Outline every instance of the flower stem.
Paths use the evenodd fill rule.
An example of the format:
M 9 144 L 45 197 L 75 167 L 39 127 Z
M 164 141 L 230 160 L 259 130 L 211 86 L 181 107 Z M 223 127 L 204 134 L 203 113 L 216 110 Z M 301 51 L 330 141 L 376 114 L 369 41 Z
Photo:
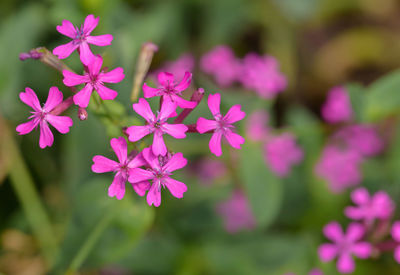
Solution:
M 200 89 L 195 90 L 192 95 L 190 101 L 195 102 L 197 102 L 196 108 L 201 101 L 204 95 L 204 89 L 202 88 L 198 88 Z M 174 121 L 174 123 L 178 124 L 183 122 L 186 117 L 193 111 L 195 107 L 190 109 L 186 108 L 184 109 Z

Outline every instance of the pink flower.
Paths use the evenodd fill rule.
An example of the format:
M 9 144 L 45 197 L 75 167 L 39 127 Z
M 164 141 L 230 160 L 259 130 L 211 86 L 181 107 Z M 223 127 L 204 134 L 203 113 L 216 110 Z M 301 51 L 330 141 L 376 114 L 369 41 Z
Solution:
M 248 89 L 254 90 L 258 93 L 260 97 L 268 99 L 273 98 L 277 94 L 281 92 L 286 88 L 287 82 L 285 77 L 279 70 L 279 66 L 278 62 L 274 57 L 270 56 L 260 56 L 254 53 L 250 53 L 245 56 L 243 60 L 242 68 L 240 76 L 240 80 L 243 86 Z
M 368 192 L 367 188 L 358 188 L 351 193 L 352 201 L 358 206 L 350 206 L 345 208 L 345 215 L 350 218 L 356 220 L 364 220 L 367 225 L 369 225 L 373 223 L 375 219 L 379 219 L 384 220 L 388 219 L 392 216 L 395 207 L 394 203 L 391 199 L 386 192 L 382 191 L 377 192 L 371 197 Z
M 109 187 L 108 192 L 109 197 L 114 197 L 115 195 L 117 199 L 120 200 L 124 197 L 125 191 L 125 184 L 127 181 L 130 174 L 132 173 L 133 169 L 142 166 L 146 164 L 141 154 L 139 154 L 135 157 L 129 156 L 127 154 L 127 141 L 122 137 L 111 139 L 110 144 L 115 153 L 117 157 L 119 162 L 114 161 L 107 158 L 103 156 L 99 155 L 94 156 L 93 159 L 92 171 L 96 173 L 100 173 L 113 172 L 115 173 L 114 179 L 112 183 Z M 138 182 L 132 183 L 132 186 L 138 195 L 143 196 L 150 186 L 147 181 Z
M 210 120 L 200 117 L 197 122 L 196 126 L 199 133 L 204 133 L 210 131 L 214 132 L 210 140 L 209 145 L 210 151 L 217 156 L 222 156 L 221 141 L 222 135 L 226 138 L 229 144 L 236 149 L 240 149 L 245 140 L 243 137 L 237 134 L 233 131 L 235 127 L 232 124 L 244 118 L 246 114 L 242 111 L 240 105 L 235 105 L 231 107 L 224 117 L 220 112 L 220 94 L 216 94 L 212 95 L 210 94 L 208 98 L 208 106 L 215 120 Z
M 67 58 L 74 50 L 79 48 L 80 58 L 84 65 L 89 65 L 94 58 L 94 56 L 90 49 L 89 44 L 100 46 L 105 46 L 110 45 L 113 38 L 112 35 L 108 34 L 96 36 L 90 36 L 91 33 L 97 25 L 100 17 L 95 18 L 93 15 L 88 15 L 85 19 L 83 25 L 79 28 L 74 26 L 71 22 L 67 20 L 63 20 L 61 25 L 57 27 L 57 31 L 62 34 L 74 40 L 66 44 L 58 46 L 53 50 L 53 54 L 57 56 L 61 59 Z
M 33 109 L 32 115 L 29 117 L 30 121 L 17 126 L 16 130 L 21 136 L 29 133 L 39 125 L 40 127 L 40 134 L 39 145 L 42 149 L 53 144 L 54 138 L 48 124 L 49 123 L 58 131 L 63 134 L 68 133 L 73 123 L 72 119 L 69 117 L 51 113 L 63 100 L 63 95 L 57 87 L 50 87 L 49 94 L 47 100 L 42 108 L 36 95 L 33 90 L 27 87 L 24 92 L 20 92 L 19 96 L 22 101 Z
M 323 275 L 323 273 L 320 269 L 314 268 L 316 269 L 312 269 L 309 274 L 310 275 Z
M 157 114 L 157 116 L 154 115 L 148 103 L 144 98 L 140 98 L 139 103 L 133 104 L 133 110 L 145 119 L 148 125 L 142 126 L 132 126 L 128 127 L 126 131 L 129 136 L 129 141 L 135 142 L 141 139 L 145 136 L 154 132 L 153 143 L 151 147 L 152 151 L 156 156 L 161 155 L 166 155 L 167 149 L 163 139 L 163 134 L 167 134 L 175 138 L 180 139 L 187 137 L 185 133 L 188 129 L 184 124 L 170 124 L 166 123 L 167 120 L 174 111 L 175 111 L 176 107 L 175 103 L 168 101 L 164 101 L 161 107 L 161 109 Z
M 346 122 L 351 120 L 353 113 L 351 104 L 349 96 L 347 91 L 343 86 L 339 86 L 331 89 L 329 92 L 326 100 L 322 107 L 322 115 L 325 120 L 330 123 Z
M 224 221 L 224 226 L 227 232 L 231 233 L 235 233 L 243 229 L 254 229 L 256 225 L 256 221 L 251 210 L 249 203 L 246 197 L 243 192 L 239 190 L 235 190 L 230 198 L 226 201 L 218 204 L 216 208 L 216 212 L 221 215 Z
M 167 155 L 165 157 L 153 155 L 151 148 L 146 148 L 141 152 L 149 167 L 147 170 L 136 168 L 133 170 L 129 177 L 129 181 L 134 184 L 140 182 L 152 180 L 151 186 L 147 194 L 147 203 L 151 206 L 153 203 L 157 208 L 161 203 L 161 187 L 167 187 L 172 195 L 177 198 L 183 198 L 183 193 L 187 191 L 187 187 L 184 183 L 171 178 L 172 172 L 182 168 L 187 165 L 187 160 L 183 157 L 182 153 L 177 153 L 171 156 Z
M 400 264 L 400 221 L 396 221 L 395 223 L 394 221 L 391 232 L 392 237 L 398 244 L 394 251 L 394 257 L 396 261 Z
M 356 267 L 353 259 L 353 255 L 359 258 L 364 259 L 368 258 L 371 254 L 372 248 L 371 244 L 365 241 L 362 241 L 365 231 L 364 227 L 357 223 L 351 223 L 348 227 L 346 233 L 343 233 L 342 229 L 339 223 L 335 222 L 332 222 L 324 227 L 323 231 L 325 236 L 334 243 L 329 243 L 323 244 L 319 247 L 318 252 L 320 258 L 324 263 L 333 260 L 336 256 L 338 259 L 337 264 L 337 268 L 340 273 L 352 273 Z
M 93 90 L 97 91 L 101 99 L 106 100 L 112 100 L 119 94 L 114 90 L 110 89 L 103 85 L 104 82 L 109 83 L 117 83 L 121 81 L 124 77 L 123 69 L 120 67 L 114 69 L 108 72 L 101 71 L 102 64 L 103 62 L 102 58 L 98 54 L 88 66 L 88 71 L 83 75 L 78 75 L 74 73 L 67 70 L 62 71 L 64 76 L 63 83 L 67 86 L 75 86 L 80 84 L 85 83 L 84 88 L 74 95 L 73 99 L 75 104 L 85 109 L 88 106 L 90 99 Z
M 299 163 L 303 158 L 303 151 L 296 143 L 295 137 L 289 133 L 284 133 L 283 135 L 270 137 L 264 146 L 264 151 L 265 159 L 268 165 L 274 173 L 276 173 L 279 177 L 283 177 L 287 175 L 290 171 L 292 166 Z
M 359 153 L 354 150 L 345 149 L 343 150 L 337 147 L 332 145 L 327 145 L 323 151 L 319 161 L 315 167 L 315 171 L 317 175 L 328 181 L 330 190 L 337 193 L 344 191 L 346 188 L 354 186 L 359 184 L 361 180 L 362 176 L 360 170 L 360 166 L 362 159 Z
M 150 87 L 144 82 L 143 89 L 144 97 L 149 98 L 157 96 L 162 96 L 164 101 L 171 101 L 177 104 L 179 107 L 193 109 L 198 103 L 183 99 L 181 96 L 182 91 L 188 88 L 190 84 L 192 76 L 190 72 L 186 72 L 181 82 L 177 84 L 174 79 L 174 75 L 170 73 L 166 72 L 162 72 L 158 74 L 158 81 L 160 85 L 159 88 L 154 88 Z
M 269 117 L 268 113 L 264 110 L 259 110 L 254 112 L 250 115 L 250 116 L 247 121 L 247 126 L 246 133 L 249 138 L 254 141 L 260 141 L 266 138 L 268 134 L 269 130 L 267 126 L 268 121 Z
M 200 64 L 201 69 L 205 72 L 214 76 L 215 80 L 217 84 L 223 87 L 229 86 L 238 79 L 238 74 L 240 71 L 240 63 L 234 55 L 233 51 L 229 47 L 224 45 L 221 45 L 216 47 L 212 50 L 204 55 L 201 59 Z
M 162 72 L 168 72 L 173 75 L 178 79 L 183 79 L 185 75 L 186 72 L 192 72 L 194 68 L 194 59 L 193 55 L 189 53 L 186 53 L 181 55 L 178 59 L 174 61 L 166 62 L 163 67 L 155 72 L 152 73 L 152 75 L 157 75 Z

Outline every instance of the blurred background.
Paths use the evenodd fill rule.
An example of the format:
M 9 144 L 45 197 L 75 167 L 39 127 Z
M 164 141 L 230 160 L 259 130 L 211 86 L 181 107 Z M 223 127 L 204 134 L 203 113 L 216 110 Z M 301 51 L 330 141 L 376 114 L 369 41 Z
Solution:
M 321 232 L 323 225 L 333 220 L 348 223 L 343 214 L 343 208 L 350 203 L 349 192 L 334 194 L 329 191 L 325 182 L 315 176 L 313 170 L 326 139 L 334 130 L 334 126 L 325 125 L 320 118 L 320 108 L 329 89 L 334 86 L 351 83 L 357 89 L 359 98 L 353 104 L 361 113 L 368 85 L 388 73 L 397 69 L 400 64 L 400 0 L 178 0 L 174 1 L 126 0 L 55 0 L 39 1 L 1 0 L 0 6 L 0 274 L 7 274 L 76 274 L 200 274 L 307 274 L 313 268 L 321 268 L 325 274 L 338 274 L 334 263 L 323 264 L 318 260 L 317 248 L 324 240 Z M 110 68 L 122 66 L 126 76 L 122 82 L 112 86 L 119 92 L 118 100 L 133 117 L 129 97 L 137 58 L 142 44 L 149 40 L 159 46 L 149 71 L 156 71 L 168 61 L 177 60 L 184 52 L 194 55 L 194 87 L 205 87 L 206 92 L 222 92 L 225 110 L 234 104 L 241 103 L 248 114 L 260 107 L 269 111 L 271 126 L 294 133 L 305 153 L 304 160 L 285 178 L 276 177 L 267 168 L 256 146 L 249 145 L 241 151 L 230 151 L 224 146 L 223 167 L 215 165 L 211 176 L 202 174 L 202 163 L 215 161 L 208 151 L 208 138 L 192 137 L 179 142 L 166 140 L 174 151 L 182 151 L 189 160 L 189 166 L 177 173 L 175 178 L 185 182 L 189 188 L 184 198 L 179 200 L 164 192 L 161 208 L 150 207 L 130 189 L 122 201 L 108 198 L 106 191 L 113 178 L 111 174 L 96 175 L 90 170 L 92 156 L 99 154 L 114 158 L 108 142 L 114 131 L 104 126 L 100 117 L 90 113 L 88 121 L 78 122 L 75 111 L 69 112 L 75 123 L 68 135 L 55 134 L 55 145 L 44 150 L 39 149 L 37 132 L 19 137 L 14 129 L 28 117 L 28 107 L 19 101 L 18 94 L 27 86 L 32 87 L 43 103 L 51 86 L 57 86 L 68 95 L 59 73 L 35 60 L 19 61 L 19 54 L 41 45 L 51 49 L 68 41 L 55 30 L 64 18 L 79 26 L 88 13 L 101 17 L 95 35 L 109 33 L 115 36 L 112 45 L 106 48 L 92 47 L 93 51 L 104 55 L 105 65 Z M 223 89 L 217 86 L 212 79 L 198 69 L 201 56 L 220 44 L 228 45 L 239 58 L 250 52 L 272 55 L 277 58 L 288 81 L 288 88 L 274 100 L 260 102 L 257 98 L 243 95 L 238 87 Z M 364 184 L 373 190 L 388 190 L 395 201 L 400 201 L 400 144 L 391 142 L 379 157 L 368 160 L 363 164 Z M 257 225 L 232 233 L 226 231 L 223 218 L 216 210 L 218 204 L 229 199 L 234 189 L 239 186 L 248 196 Z M 371 116 L 360 116 L 360 122 L 390 125 L 386 134 L 397 140 L 396 116 L 384 112 L 400 90 L 366 99 Z M 355 275 L 400 274 L 400 268 L 388 253 L 376 260 L 357 261 Z M 81 70 L 78 56 L 76 52 L 65 62 L 77 71 Z M 194 120 L 199 115 L 210 116 L 204 103 L 190 119 Z M 244 120 L 239 128 L 244 133 Z

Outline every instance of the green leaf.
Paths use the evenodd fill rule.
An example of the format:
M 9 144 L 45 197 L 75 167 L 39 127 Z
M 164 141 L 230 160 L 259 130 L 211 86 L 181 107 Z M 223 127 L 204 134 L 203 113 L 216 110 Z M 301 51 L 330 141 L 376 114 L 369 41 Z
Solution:
M 365 88 L 361 85 L 357 83 L 351 83 L 346 85 L 345 86 L 349 95 L 353 112 L 354 112 L 354 117 L 355 121 L 361 123 L 365 121 L 365 100 L 366 96 L 365 95 Z

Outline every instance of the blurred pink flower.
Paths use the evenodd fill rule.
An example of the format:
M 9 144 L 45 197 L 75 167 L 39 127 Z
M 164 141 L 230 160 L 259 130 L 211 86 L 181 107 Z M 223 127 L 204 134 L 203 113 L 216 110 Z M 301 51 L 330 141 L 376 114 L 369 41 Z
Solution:
M 240 63 L 234 54 L 231 48 L 227 46 L 223 45 L 219 45 L 201 57 L 200 66 L 203 71 L 214 76 L 216 83 L 222 87 L 230 86 L 234 82 L 238 80 L 238 75 L 240 71 Z
M 142 166 L 146 164 L 141 154 L 139 154 L 135 157 L 127 156 L 127 141 L 122 137 L 111 139 L 110 144 L 115 153 L 117 157 L 119 162 L 114 161 L 100 155 L 93 156 L 93 164 L 91 168 L 93 172 L 98 173 L 114 172 L 115 173 L 114 179 L 112 183 L 109 187 L 108 192 L 109 197 L 114 197 L 115 195 L 117 199 L 120 200 L 124 197 L 125 191 L 125 185 L 132 170 L 134 168 Z M 143 196 L 150 186 L 148 182 L 144 181 L 142 182 L 134 182 L 136 183 L 131 185 L 138 195 Z
M 212 95 L 211 93 L 208 98 L 208 106 L 215 120 L 210 120 L 200 117 L 197 122 L 196 126 L 198 132 L 202 134 L 212 130 L 213 134 L 210 140 L 209 145 L 210 151 L 217 156 L 222 156 L 221 141 L 223 135 L 226 138 L 228 142 L 233 148 L 240 149 L 245 140 L 243 137 L 237 134 L 233 131 L 235 128 L 232 124 L 244 118 L 246 114 L 241 109 L 241 105 L 235 105 L 230 108 L 225 116 L 222 116 L 220 109 L 220 103 L 221 97 L 219 93 Z
M 235 233 L 243 229 L 254 229 L 256 225 L 256 221 L 251 210 L 249 203 L 246 197 L 243 192 L 239 190 L 235 190 L 232 195 L 231 198 L 224 202 L 219 203 L 216 208 L 216 212 L 221 215 L 224 221 L 224 226 L 227 232 L 231 233 Z
M 147 203 L 151 206 L 153 203 L 157 208 L 161 203 L 161 187 L 167 187 L 172 195 L 177 198 L 183 198 L 183 193 L 187 191 L 187 186 L 182 182 L 170 178 L 173 171 L 183 168 L 187 164 L 187 160 L 184 158 L 182 153 L 177 153 L 171 156 L 167 154 L 165 157 L 153 155 L 151 148 L 146 148 L 141 152 L 149 167 L 145 170 L 140 168 L 133 169 L 129 176 L 129 181 L 134 184 L 146 181 L 153 181 L 147 195 Z
M 318 252 L 320 259 L 324 262 L 332 261 L 333 259 L 337 257 L 337 268 L 340 273 L 353 273 L 355 266 L 353 255 L 359 258 L 364 259 L 368 258 L 371 254 L 372 248 L 371 244 L 362 240 L 365 233 L 365 230 L 363 226 L 357 223 L 351 223 L 348 227 L 346 232 L 344 233 L 339 223 L 335 222 L 332 222 L 324 227 L 323 232 L 326 237 L 334 243 L 327 243 L 320 245 Z
M 375 219 L 379 219 L 384 220 L 389 219 L 392 215 L 394 211 L 395 205 L 387 193 L 383 191 L 379 191 L 372 196 L 370 196 L 366 188 L 358 188 L 351 193 L 352 201 L 358 206 L 350 206 L 345 208 L 345 215 L 350 218 L 356 220 L 363 220 L 367 224 L 373 223 Z
M 362 158 L 359 153 L 354 150 L 346 149 L 341 149 L 333 145 L 329 145 L 324 148 L 321 156 L 319 161 L 316 165 L 315 170 L 316 174 L 327 181 L 332 192 L 341 192 L 348 188 L 359 184 L 361 180 L 362 176 L 360 170 L 360 165 Z
M 57 56 L 60 59 L 64 59 L 68 57 L 75 49 L 79 48 L 80 58 L 84 65 L 89 65 L 94 58 L 94 56 L 90 49 L 89 44 L 100 46 L 105 46 L 110 45 L 113 39 L 112 35 L 108 34 L 96 36 L 90 36 L 91 33 L 97 25 L 100 17 L 95 18 L 93 15 L 88 15 L 85 19 L 83 25 L 79 28 L 74 26 L 71 22 L 67 20 L 63 20 L 61 25 L 57 26 L 57 31 L 62 34 L 74 40 L 66 44 L 58 46 L 53 50 L 53 54 Z
M 398 246 L 395 248 L 394 253 L 394 257 L 396 261 L 400 264 L 400 221 L 395 221 L 397 222 L 394 222 L 391 230 L 391 234 L 393 239 L 397 242 Z
M 270 56 L 260 56 L 254 53 L 248 53 L 244 58 L 242 64 L 242 68 L 240 74 L 240 80 L 243 86 L 248 89 L 253 90 L 258 93 L 259 96 L 263 98 L 270 99 L 285 89 L 287 85 L 287 81 L 285 77 L 279 70 L 279 66 L 278 62 L 274 57 Z
M 225 164 L 221 161 L 208 158 L 204 158 L 198 162 L 195 168 L 196 170 L 196 174 L 197 174 L 199 178 L 201 183 L 205 185 L 209 185 L 213 183 L 214 180 L 218 178 L 223 176 L 227 171 Z
M 46 102 L 42 108 L 41 105 L 34 91 L 26 86 L 25 92 L 21 92 L 19 96 L 22 102 L 31 107 L 33 110 L 28 122 L 21 124 L 16 127 L 16 130 L 21 136 L 29 133 L 39 125 L 40 131 L 39 145 L 42 149 L 48 146 L 52 146 L 54 139 L 54 137 L 49 127 L 48 123 L 52 125 L 58 131 L 63 134 L 68 133 L 73 123 L 72 119 L 67 116 L 61 116 L 51 113 L 63 100 L 63 95 L 57 87 L 51 87 Z
M 246 133 L 249 138 L 254 141 L 260 141 L 266 138 L 268 134 L 269 130 L 267 124 L 268 124 L 269 116 L 267 111 L 263 110 L 259 110 L 254 112 L 248 117 L 247 124 Z
M 303 158 L 303 151 L 296 143 L 295 137 L 289 133 L 284 133 L 277 136 L 271 136 L 267 141 L 264 146 L 264 156 L 267 164 L 275 174 L 277 174 L 280 178 L 288 175 L 293 165 L 300 163 Z
M 135 142 L 141 139 L 148 134 L 154 133 L 153 142 L 151 147 L 152 151 L 156 156 L 160 155 L 164 156 L 167 152 L 167 149 L 163 139 L 163 134 L 167 134 L 178 139 L 186 138 L 185 132 L 189 129 L 183 124 L 168 124 L 167 120 L 176 109 L 175 103 L 168 101 L 164 101 L 161 106 L 161 110 L 158 112 L 156 117 L 151 109 L 149 103 L 144 98 L 140 98 L 138 103 L 133 104 L 133 110 L 146 120 L 147 124 L 143 126 L 131 126 L 127 128 L 126 132 L 129 136 L 129 141 Z
M 112 100 L 119 94 L 114 90 L 110 89 L 103 85 L 104 82 L 109 83 L 117 83 L 121 81 L 125 76 L 121 67 L 116 68 L 108 72 L 101 71 L 103 60 L 101 56 L 97 55 L 87 67 L 87 72 L 83 75 L 78 75 L 74 73 L 67 70 L 62 71 L 64 76 L 63 83 L 67 86 L 74 86 L 85 83 L 85 86 L 77 93 L 73 96 L 74 103 L 80 107 L 85 108 L 88 106 L 92 92 L 95 90 L 99 95 L 101 99 L 106 100 Z
M 162 68 L 154 72 L 152 72 L 152 75 L 157 75 L 162 72 L 166 72 L 170 73 L 175 76 L 176 76 L 177 79 L 181 79 L 181 81 L 184 77 L 186 72 L 188 72 L 192 73 L 194 68 L 195 62 L 193 55 L 189 53 L 185 53 L 180 56 L 177 60 L 173 61 L 166 62 L 162 67 Z
M 325 102 L 323 105 L 321 110 L 323 118 L 330 123 L 346 122 L 351 120 L 353 113 L 351 104 L 349 96 L 347 91 L 343 86 L 339 86 L 331 89 L 329 92 Z

